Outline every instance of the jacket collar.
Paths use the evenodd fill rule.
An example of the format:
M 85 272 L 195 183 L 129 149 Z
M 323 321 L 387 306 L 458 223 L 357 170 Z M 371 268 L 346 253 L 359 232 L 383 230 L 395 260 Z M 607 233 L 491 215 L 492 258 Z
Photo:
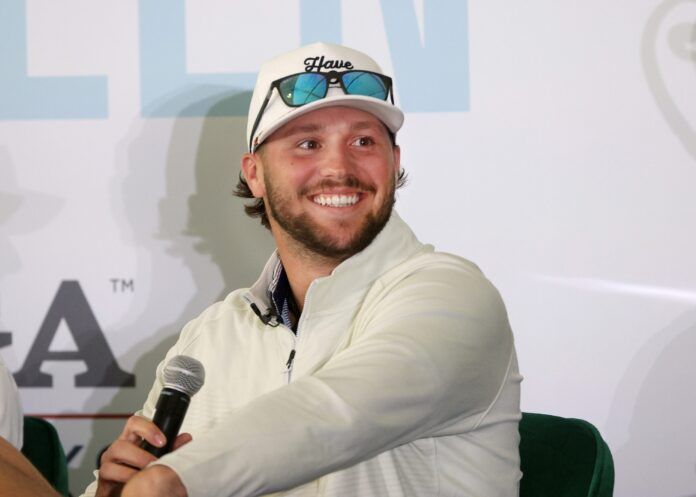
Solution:
M 408 226 L 395 211 L 392 211 L 389 221 L 368 247 L 338 265 L 329 276 L 319 278 L 313 281 L 307 293 L 303 314 L 309 311 L 308 304 L 313 312 L 327 310 L 346 304 L 346 299 L 360 298 L 377 278 L 390 269 L 420 252 L 433 250 L 431 246 L 420 243 Z M 259 278 L 244 296 L 250 304 L 254 303 L 263 314 L 267 313 L 271 305 L 268 299 L 268 289 L 281 264 L 277 251 L 274 251 L 265 266 Z

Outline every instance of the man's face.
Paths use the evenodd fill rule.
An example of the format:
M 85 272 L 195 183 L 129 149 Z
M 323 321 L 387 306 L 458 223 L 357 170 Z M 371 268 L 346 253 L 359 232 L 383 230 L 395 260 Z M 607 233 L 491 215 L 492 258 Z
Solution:
M 265 141 L 261 152 L 253 155 L 254 171 L 243 165 L 248 182 L 255 195 L 264 199 L 272 231 L 279 245 L 294 243 L 313 253 L 337 260 L 343 260 L 365 248 L 381 230 L 388 220 L 394 203 L 395 179 L 399 169 L 399 148 L 393 146 L 384 125 L 371 114 L 353 108 L 336 106 L 320 109 L 294 119 L 279 129 Z

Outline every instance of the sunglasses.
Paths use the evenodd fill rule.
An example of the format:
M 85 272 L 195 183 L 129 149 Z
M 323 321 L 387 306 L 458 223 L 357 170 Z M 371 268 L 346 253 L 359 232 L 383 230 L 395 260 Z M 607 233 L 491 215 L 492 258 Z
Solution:
M 355 70 L 341 72 L 334 71 L 328 72 L 304 72 L 283 77 L 272 82 L 255 120 L 250 136 L 249 150 L 253 151 L 252 143 L 258 126 L 274 89 L 277 89 L 279 95 L 285 104 L 290 107 L 299 107 L 327 97 L 329 87 L 338 86 L 348 95 L 366 96 L 385 101 L 390 97 L 391 103 L 394 104 L 391 77 L 369 71 Z

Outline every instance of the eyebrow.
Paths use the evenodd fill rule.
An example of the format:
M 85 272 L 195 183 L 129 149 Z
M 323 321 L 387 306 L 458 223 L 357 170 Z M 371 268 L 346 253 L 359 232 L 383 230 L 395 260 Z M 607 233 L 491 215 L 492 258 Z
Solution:
M 377 129 L 379 128 L 379 124 L 371 121 L 360 121 L 356 123 L 355 123 L 351 126 L 351 130 L 356 131 L 366 129 Z
M 325 126 L 309 123 L 310 124 L 297 125 L 291 126 L 279 136 L 288 137 L 296 134 L 311 133 L 315 133 L 323 130 Z M 350 131 L 358 131 L 368 129 L 378 129 L 378 124 L 371 121 L 358 121 L 350 126 Z
M 305 133 L 314 133 L 319 131 L 324 127 L 314 124 L 306 124 L 304 125 L 295 125 L 290 127 L 280 134 L 280 136 L 285 137 L 291 136 L 296 134 Z

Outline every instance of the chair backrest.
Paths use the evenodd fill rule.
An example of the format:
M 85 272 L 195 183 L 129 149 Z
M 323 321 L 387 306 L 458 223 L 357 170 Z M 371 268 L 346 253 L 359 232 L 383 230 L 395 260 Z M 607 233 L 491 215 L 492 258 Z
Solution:
M 44 419 L 25 416 L 23 434 L 24 440 L 21 452 L 39 471 L 58 492 L 65 497 L 69 497 L 68 482 L 68 472 L 67 463 L 64 451 L 56 430 L 53 425 Z
M 588 422 L 580 419 L 566 418 L 534 413 L 523 413 L 519 428 L 521 437 L 520 444 L 521 467 L 523 475 L 520 485 L 520 497 L 609 497 L 613 496 L 614 474 L 613 461 L 610 450 L 595 427 Z

